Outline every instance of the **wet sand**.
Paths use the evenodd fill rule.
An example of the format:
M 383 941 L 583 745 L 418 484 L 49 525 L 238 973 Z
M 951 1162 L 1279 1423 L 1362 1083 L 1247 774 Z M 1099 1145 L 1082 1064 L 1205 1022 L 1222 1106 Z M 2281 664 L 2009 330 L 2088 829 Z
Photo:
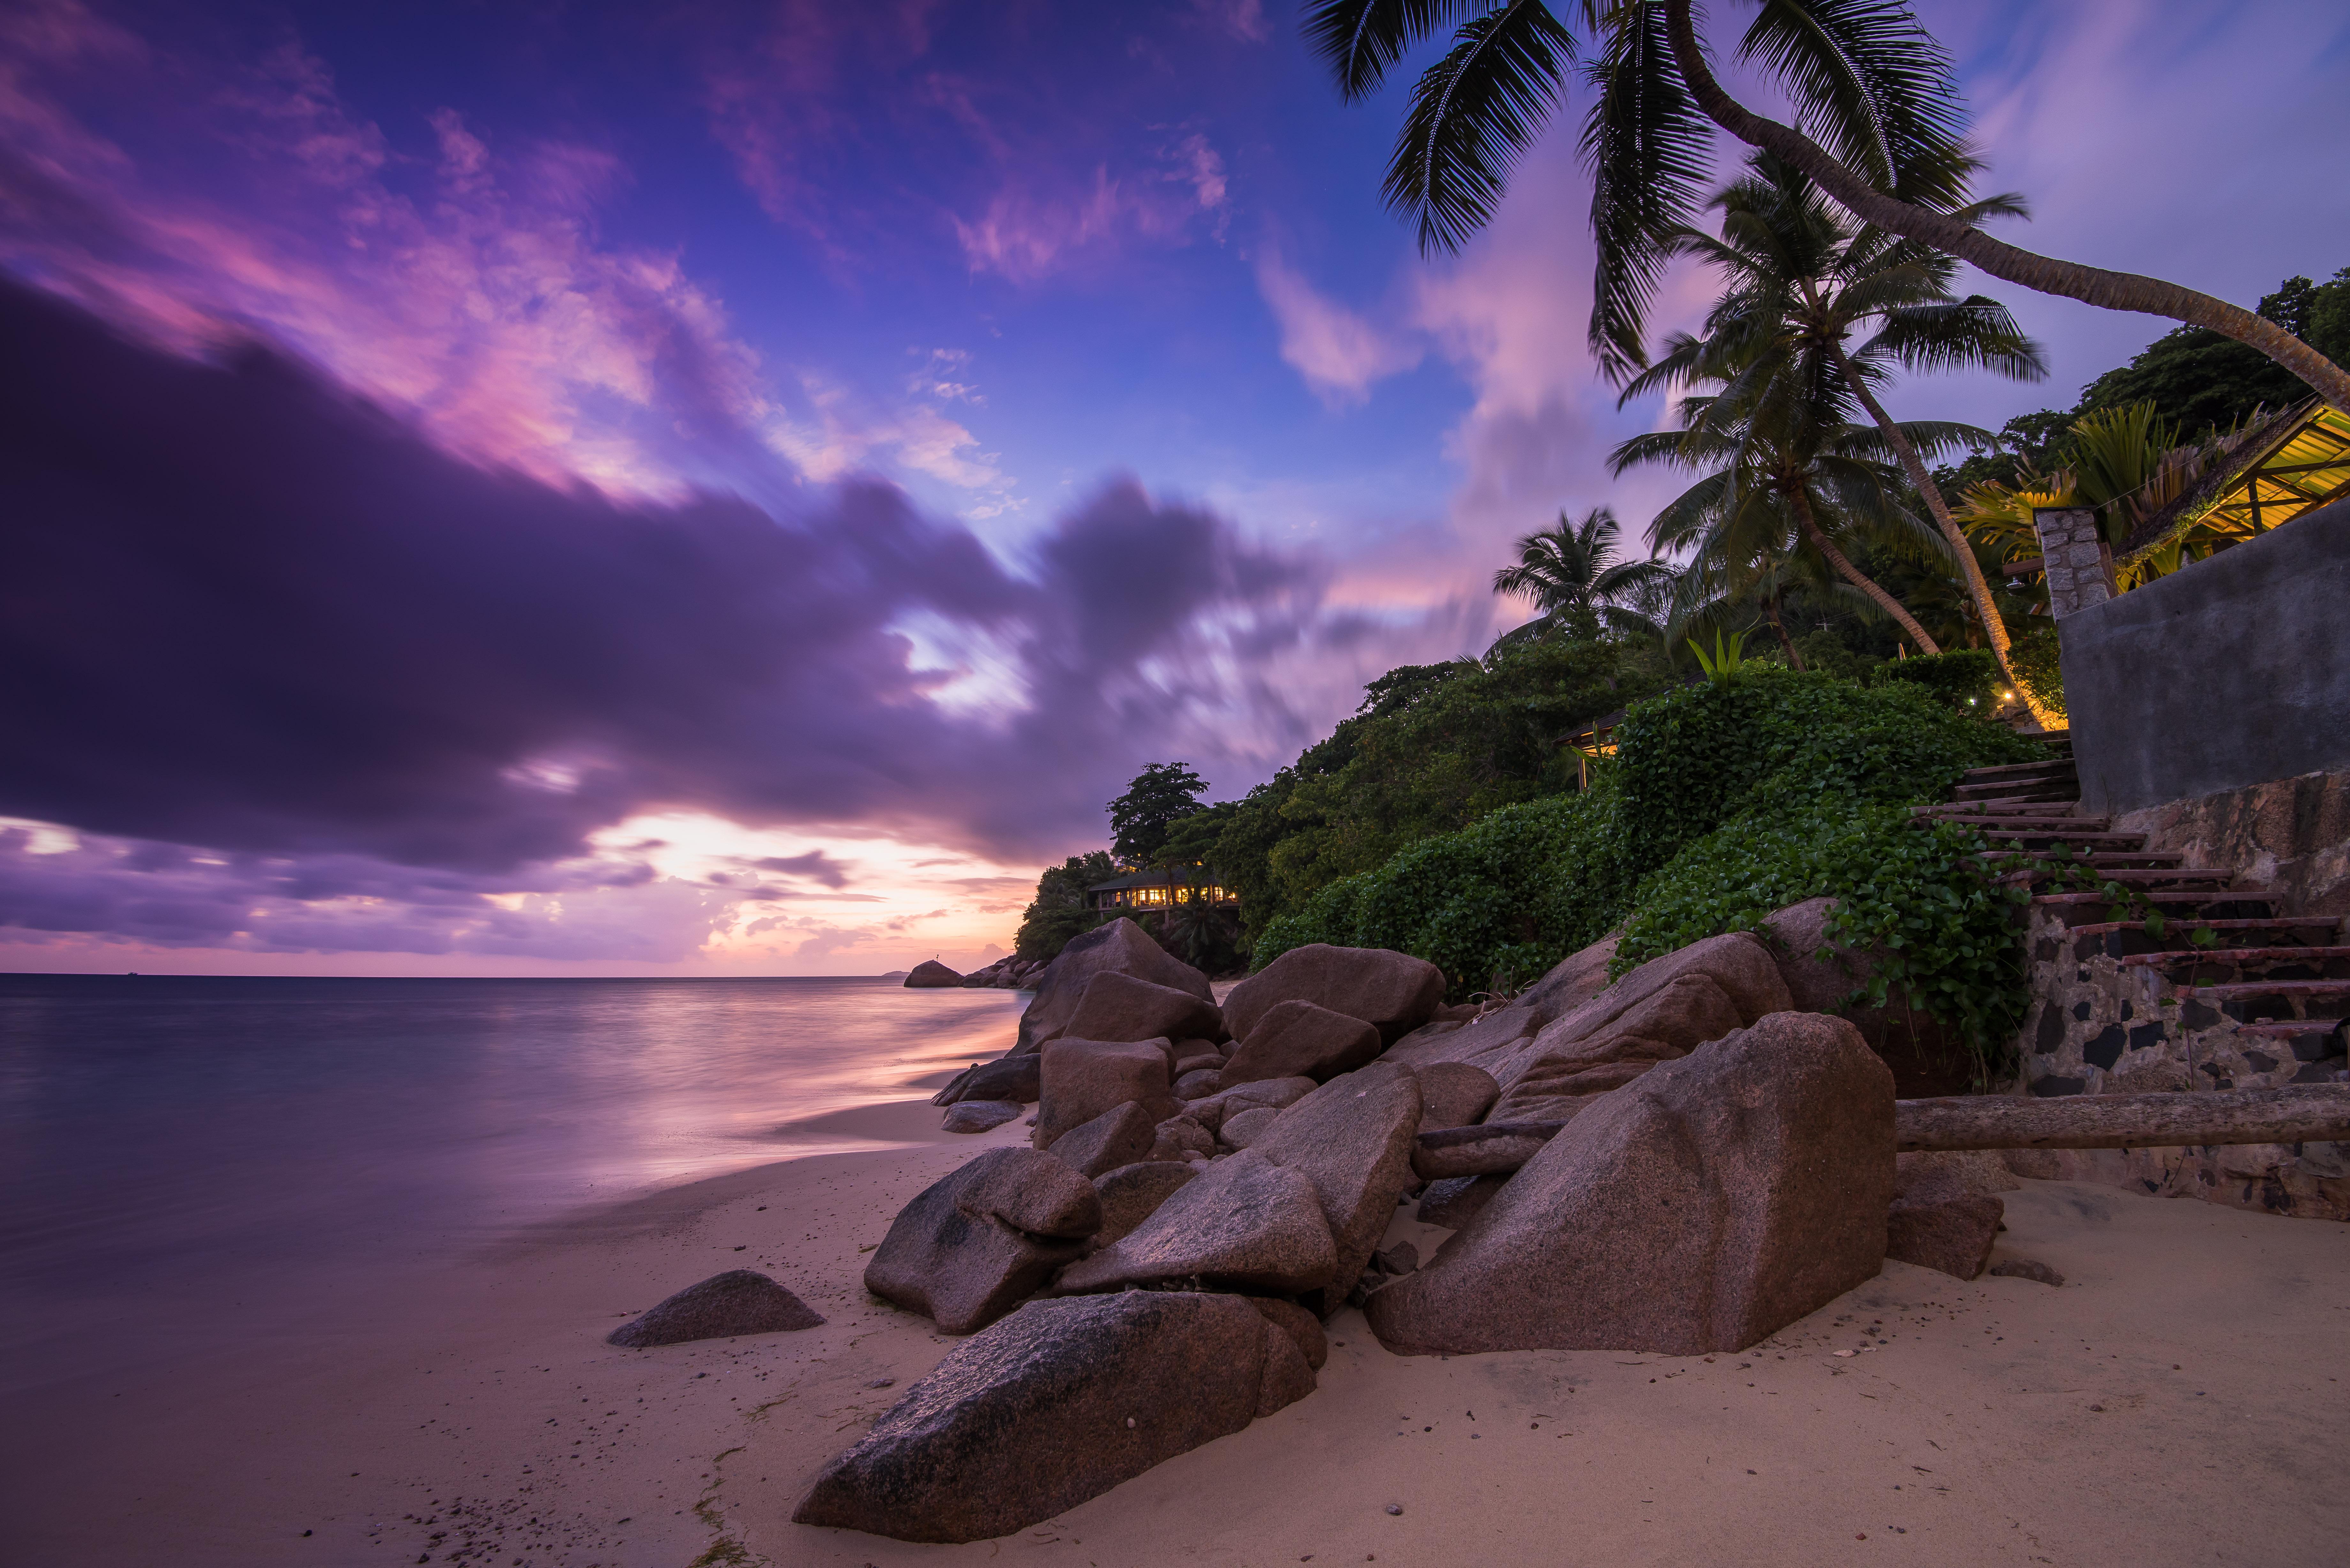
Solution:
M 2052 1182 L 2011 1193 L 2002 1252 L 2052 1263 L 2066 1285 L 1989 1276 L 1973 1283 L 1891 1262 L 1880 1278 L 1745 1355 L 1697 1359 L 1590 1352 L 1401 1359 L 1381 1350 L 1352 1310 L 1333 1320 L 1334 1352 L 1313 1397 L 1017 1536 L 961 1547 L 919 1546 L 787 1521 L 809 1480 L 953 1343 L 862 1293 L 861 1264 L 905 1199 L 983 1147 L 1022 1141 L 1019 1123 L 972 1138 L 942 1136 L 927 1104 L 841 1113 L 818 1137 L 904 1142 L 904 1147 L 800 1158 L 667 1190 L 534 1229 L 299 1330 L 163 1369 L 77 1381 L 62 1372 L 13 1423 L 9 1561 L 37 1564 L 574 1564 L 1028 1563 L 1056 1565 L 1346 1563 L 2339 1563 L 2350 1528 L 2338 1454 L 2350 1377 L 2350 1228 Z M 604 1345 L 608 1329 L 681 1285 L 736 1265 L 772 1272 L 831 1321 L 809 1331 L 636 1352 Z M 1426 1254 L 1444 1233 L 1397 1220 Z

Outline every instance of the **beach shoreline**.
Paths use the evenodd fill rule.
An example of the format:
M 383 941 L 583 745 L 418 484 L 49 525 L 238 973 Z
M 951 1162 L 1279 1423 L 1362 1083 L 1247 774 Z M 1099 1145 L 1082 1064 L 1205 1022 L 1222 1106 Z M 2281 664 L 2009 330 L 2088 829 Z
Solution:
M 1901 1264 L 1746 1354 L 1707 1357 L 1550 1352 L 1405 1359 L 1384 1352 L 1352 1309 L 1331 1320 L 1332 1355 L 1314 1396 L 1026 1532 L 962 1547 L 923 1546 L 788 1522 L 812 1476 L 957 1342 L 862 1292 L 861 1267 L 904 1200 L 983 1148 L 1024 1142 L 1019 1122 L 972 1137 L 939 1133 L 936 1108 L 914 1100 L 834 1115 L 819 1136 L 890 1146 L 817 1154 L 657 1189 L 515 1231 L 349 1315 L 271 1345 L 234 1346 L 133 1387 L 53 1386 L 12 1474 L 26 1489 L 15 1533 L 28 1563 L 241 1565 L 441 1563 L 668 1565 L 723 1562 L 861 1565 L 1014 1556 L 1043 1564 L 1863 1561 L 1889 1551 L 1918 1563 L 2332 1563 L 2350 1521 L 2329 1459 L 2350 1373 L 2350 1229 L 2048 1181 L 2009 1194 L 2002 1251 L 2053 1263 L 2067 1284 L 1988 1276 L 1970 1283 Z M 817 1329 L 632 1352 L 603 1344 L 608 1329 L 676 1289 L 732 1266 L 770 1272 L 829 1320 Z M 1443 1237 L 1402 1209 L 1391 1233 L 1430 1249 Z

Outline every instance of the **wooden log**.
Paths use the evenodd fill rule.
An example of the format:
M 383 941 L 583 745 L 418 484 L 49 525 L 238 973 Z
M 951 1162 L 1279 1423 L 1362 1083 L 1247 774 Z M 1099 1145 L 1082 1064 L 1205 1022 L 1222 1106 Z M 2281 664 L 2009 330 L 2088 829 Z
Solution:
M 1562 1121 L 1490 1124 L 1447 1129 L 1420 1135 L 1411 1158 L 1415 1172 L 1422 1180 L 1513 1172 L 1534 1156 L 1565 1123 Z
M 2266 1089 L 2040 1098 L 1996 1095 L 1896 1101 L 1896 1151 L 2164 1147 L 2350 1141 L 2350 1085 L 2305 1085 Z M 1468 1127 L 1422 1134 L 1415 1146 L 1412 1167 L 1422 1180 L 1514 1172 L 1566 1123 L 1541 1121 Z
M 2350 1085 L 2305 1085 L 2248 1090 L 2048 1097 L 1991 1096 L 1896 1101 L 1896 1147 L 1898 1151 L 2018 1148 L 2095 1148 L 2350 1141 Z

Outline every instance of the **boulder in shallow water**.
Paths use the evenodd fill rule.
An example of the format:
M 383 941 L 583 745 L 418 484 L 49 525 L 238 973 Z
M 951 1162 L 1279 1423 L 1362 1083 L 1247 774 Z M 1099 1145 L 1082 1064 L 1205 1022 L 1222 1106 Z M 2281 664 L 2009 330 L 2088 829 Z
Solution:
M 821 1325 L 826 1320 L 770 1277 L 753 1271 L 737 1269 L 717 1274 L 672 1295 L 645 1314 L 609 1333 L 607 1343 L 624 1347 L 643 1348 L 721 1337 L 800 1330 Z
M 934 988 L 961 987 L 964 979 L 962 974 L 934 960 L 921 962 L 910 971 L 902 983 L 905 988 Z
M 1466 1353 L 1510 1349 L 1604 1349 L 1686 1355 L 1743 1349 L 1877 1274 L 1883 1260 L 1893 1184 L 1892 1075 L 1847 1022 L 1820 1015 L 1781 1012 L 1651 1070 L 1636 1083 L 1597 1100 L 1541 1148 L 1422 1269 L 1377 1291 L 1366 1307 L 1374 1333 L 1400 1354 Z
M 1004 1147 L 985 1152 L 927 1189 L 901 1210 L 865 1272 L 864 1283 L 875 1295 L 931 1318 L 946 1332 L 965 1334 L 993 1321 L 1046 1283 L 1060 1266 L 1078 1256 L 1102 1220 L 1099 1199 L 1091 1182 L 1050 1153 Z
M 1166 1459 L 1243 1428 L 1314 1388 L 1314 1374 L 1290 1334 L 1238 1296 L 1193 1293 L 1131 1292 L 1031 1303 L 951 1351 L 848 1449 L 826 1467 L 793 1516 L 795 1522 L 857 1530 L 914 1542 L 962 1542 L 1005 1535 L 1057 1515 Z
M 942 1122 L 942 1129 L 950 1133 L 974 1134 L 988 1131 L 1021 1116 L 1025 1107 L 1017 1102 L 989 1100 L 960 1100 L 948 1107 Z

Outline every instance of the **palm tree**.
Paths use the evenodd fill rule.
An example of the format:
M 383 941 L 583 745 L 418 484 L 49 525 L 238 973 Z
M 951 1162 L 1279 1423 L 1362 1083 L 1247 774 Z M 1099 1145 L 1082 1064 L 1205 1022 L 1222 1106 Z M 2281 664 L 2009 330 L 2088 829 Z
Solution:
M 1915 446 L 1887 411 L 1877 391 L 1894 369 L 1982 368 L 2026 381 L 2046 375 L 2039 348 L 2022 334 L 2002 305 L 1981 296 L 1958 299 L 1950 287 L 1957 263 L 1927 247 L 1853 222 L 1825 201 L 1804 174 L 1768 153 L 1751 159 L 1752 173 L 1718 192 L 1710 205 L 1723 214 L 1721 240 L 1688 228 L 1671 238 L 1671 251 L 1706 261 L 1722 274 L 1728 287 L 1709 314 L 1703 338 L 1677 336 L 1659 363 L 1627 385 L 1618 405 L 1658 387 L 1687 384 L 1702 365 L 1737 359 L 1742 392 L 1762 397 L 1773 380 L 1832 402 L 1848 419 L 1866 413 L 1944 536 L 2002 669 L 2007 668 L 2009 639 L 1987 579 Z M 1970 205 L 1967 212 L 2021 211 L 2015 197 L 2000 195 Z M 1874 323 L 1876 335 L 1856 350 L 1846 341 L 1858 326 Z
M 1885 436 L 1873 428 L 1840 419 L 1830 384 L 1791 385 L 1793 377 L 1755 377 L 1756 356 L 1709 356 L 1683 338 L 1674 345 L 1684 381 L 1721 384 L 1726 391 L 1683 400 L 1682 430 L 1634 436 L 1611 453 L 1612 472 L 1654 462 L 1697 471 L 1702 477 L 1654 518 L 1648 535 L 1653 553 L 1692 548 L 1697 562 L 1714 561 L 1733 589 L 1741 577 L 1808 553 L 1899 625 L 1923 653 L 1940 649 L 1902 603 L 1857 567 L 1835 536 L 1842 535 L 1897 552 L 1943 556 L 1949 546 L 1903 511 Z M 1911 443 L 1933 452 L 1960 441 L 1989 441 L 1988 434 L 1964 426 L 1912 421 L 1900 429 Z
M 1517 539 L 1518 563 L 1495 572 L 1492 587 L 1497 594 L 1521 595 L 1534 601 L 1539 615 L 1498 640 L 1503 643 L 1536 635 L 1555 624 L 1586 622 L 1594 631 L 1601 626 L 1620 635 L 1657 635 L 1660 629 L 1644 610 L 1673 576 L 1669 568 L 1656 561 L 1617 560 L 1618 524 L 1610 509 L 1594 507 L 1576 524 L 1562 510 L 1556 524 Z
M 1585 75 L 1596 93 L 1581 140 L 1595 177 L 1591 218 L 1599 250 L 1591 344 L 1609 374 L 1622 380 L 1646 361 L 1644 317 L 1706 179 L 1712 126 L 1799 169 L 1859 222 L 1965 261 L 1995 276 L 2033 290 L 2210 328 L 2254 347 L 2309 384 L 2334 407 L 2350 413 L 2350 373 L 2258 314 L 2176 284 L 2040 255 L 1990 237 L 1966 212 L 1964 188 L 1974 169 L 1949 57 L 1900 0 L 1760 0 L 1737 57 L 1777 82 L 1794 106 L 1794 126 L 1757 115 L 1730 97 L 1714 76 L 1696 33 L 1691 0 L 1575 0 L 1570 10 L 1598 48 Z M 1492 215 L 1513 167 L 1565 95 L 1567 64 L 1581 52 L 1575 35 L 1543 0 L 1318 0 L 1306 12 L 1306 35 L 1349 102 L 1376 91 L 1407 49 L 1457 22 L 1453 47 L 1419 78 L 1384 181 L 1388 206 L 1417 222 L 1422 250 L 1455 250 Z

